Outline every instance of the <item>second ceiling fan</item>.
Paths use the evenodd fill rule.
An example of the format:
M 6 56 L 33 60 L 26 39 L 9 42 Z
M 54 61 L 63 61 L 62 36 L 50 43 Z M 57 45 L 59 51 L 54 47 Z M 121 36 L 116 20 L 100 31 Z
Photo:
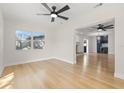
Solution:
M 68 20 L 69 18 L 64 16 L 58 15 L 61 13 L 65 11 L 70 9 L 71 8 L 67 5 L 66 5 L 62 8 L 60 10 L 56 11 L 56 6 L 52 6 L 52 8 L 51 8 L 45 3 L 40 3 L 51 13 L 45 14 L 37 13 L 37 15 L 44 15 L 51 16 L 51 22 L 54 22 L 56 17 L 63 18 L 61 19 Z
M 109 25 L 106 26 L 102 24 L 98 24 L 97 27 L 91 27 L 97 29 L 99 32 L 99 30 L 106 31 L 108 29 L 113 29 L 114 27 L 114 25 L 113 24 Z

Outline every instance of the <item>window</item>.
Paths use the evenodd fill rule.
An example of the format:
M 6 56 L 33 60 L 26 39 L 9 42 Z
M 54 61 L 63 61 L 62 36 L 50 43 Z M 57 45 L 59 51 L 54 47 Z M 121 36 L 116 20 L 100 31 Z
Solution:
M 16 50 L 28 50 L 32 48 L 35 49 L 43 49 L 43 48 L 45 44 L 44 38 L 45 38 L 44 34 L 41 32 L 29 32 L 18 30 L 16 32 Z
M 39 32 L 34 32 L 33 35 L 33 48 L 36 49 L 43 49 L 43 47 L 45 43 L 44 38 L 45 38 L 43 33 Z

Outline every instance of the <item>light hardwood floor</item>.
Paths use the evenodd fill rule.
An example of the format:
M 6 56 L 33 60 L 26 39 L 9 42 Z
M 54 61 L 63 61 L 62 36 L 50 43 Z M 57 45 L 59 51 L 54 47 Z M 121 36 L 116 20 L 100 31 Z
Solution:
M 1 77 L 0 79 L 0 88 L 9 88 L 28 89 L 33 88 L 37 89 L 42 88 L 124 88 L 124 80 L 118 79 L 119 78 L 114 78 L 114 56 L 110 55 L 100 54 L 91 54 L 87 55 L 81 55 L 77 57 L 77 64 L 74 65 L 63 62 L 59 60 L 53 59 L 42 62 L 37 62 L 25 64 L 18 65 L 7 67 L 5 68 L 2 79 Z

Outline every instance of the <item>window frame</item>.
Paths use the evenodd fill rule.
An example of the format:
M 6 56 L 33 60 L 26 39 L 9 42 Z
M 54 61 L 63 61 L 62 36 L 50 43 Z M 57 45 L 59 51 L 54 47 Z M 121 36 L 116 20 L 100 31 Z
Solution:
M 41 50 L 44 49 L 44 46 L 45 46 L 45 40 L 42 40 L 42 39 L 41 40 L 34 40 L 34 35 L 32 34 L 30 36 L 31 36 L 31 39 L 30 40 L 17 40 L 16 38 L 18 37 L 16 35 L 18 35 L 16 34 L 15 36 L 16 37 L 15 39 L 15 48 L 18 51 L 19 50 L 19 51 L 22 50 L 22 51 L 28 51 L 28 50 Z M 18 41 L 28 41 L 31 42 L 31 45 L 29 49 L 24 49 L 22 48 L 22 49 L 17 49 L 17 47 L 16 47 L 16 42 L 18 42 Z M 44 42 L 44 44 L 42 48 L 34 48 L 34 41 L 41 41 L 41 42 Z M 29 31 L 25 31 L 25 30 L 19 30 L 19 31 L 22 31 L 22 32 L 29 32 Z M 40 33 L 43 33 L 44 36 L 44 39 L 45 39 L 45 36 L 43 32 Z M 33 33 L 32 31 L 31 33 Z M 35 32 L 36 34 L 37 32 Z M 15 30 L 18 31 L 18 30 Z M 16 32 L 15 33 L 16 33 Z M 39 33 L 39 32 L 38 32 Z

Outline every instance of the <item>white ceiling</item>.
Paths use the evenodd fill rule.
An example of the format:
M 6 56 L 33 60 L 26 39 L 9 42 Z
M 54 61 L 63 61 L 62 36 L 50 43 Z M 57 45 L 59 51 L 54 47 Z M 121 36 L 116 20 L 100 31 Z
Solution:
M 71 9 L 62 13 L 61 14 L 61 15 L 69 17 L 69 20 L 68 21 L 62 20 L 64 19 L 57 18 L 54 23 L 51 23 L 50 20 L 51 20 L 50 16 L 37 16 L 36 13 L 48 13 L 50 12 L 39 3 L 2 3 L 4 4 L 0 4 L 1 8 L 2 8 L 5 20 L 19 21 L 23 22 L 27 22 L 37 24 L 45 25 L 58 24 L 56 25 L 62 24 L 66 24 L 66 23 L 71 21 L 76 18 L 78 18 L 78 16 L 84 15 L 84 14 L 89 12 L 93 10 L 95 5 L 97 4 L 95 3 L 68 3 L 68 5 L 69 5 Z M 55 5 L 57 8 L 57 10 L 61 8 L 67 4 L 63 3 L 59 3 L 53 4 L 55 3 L 49 3 L 51 4 L 47 4 L 51 7 L 53 5 Z

